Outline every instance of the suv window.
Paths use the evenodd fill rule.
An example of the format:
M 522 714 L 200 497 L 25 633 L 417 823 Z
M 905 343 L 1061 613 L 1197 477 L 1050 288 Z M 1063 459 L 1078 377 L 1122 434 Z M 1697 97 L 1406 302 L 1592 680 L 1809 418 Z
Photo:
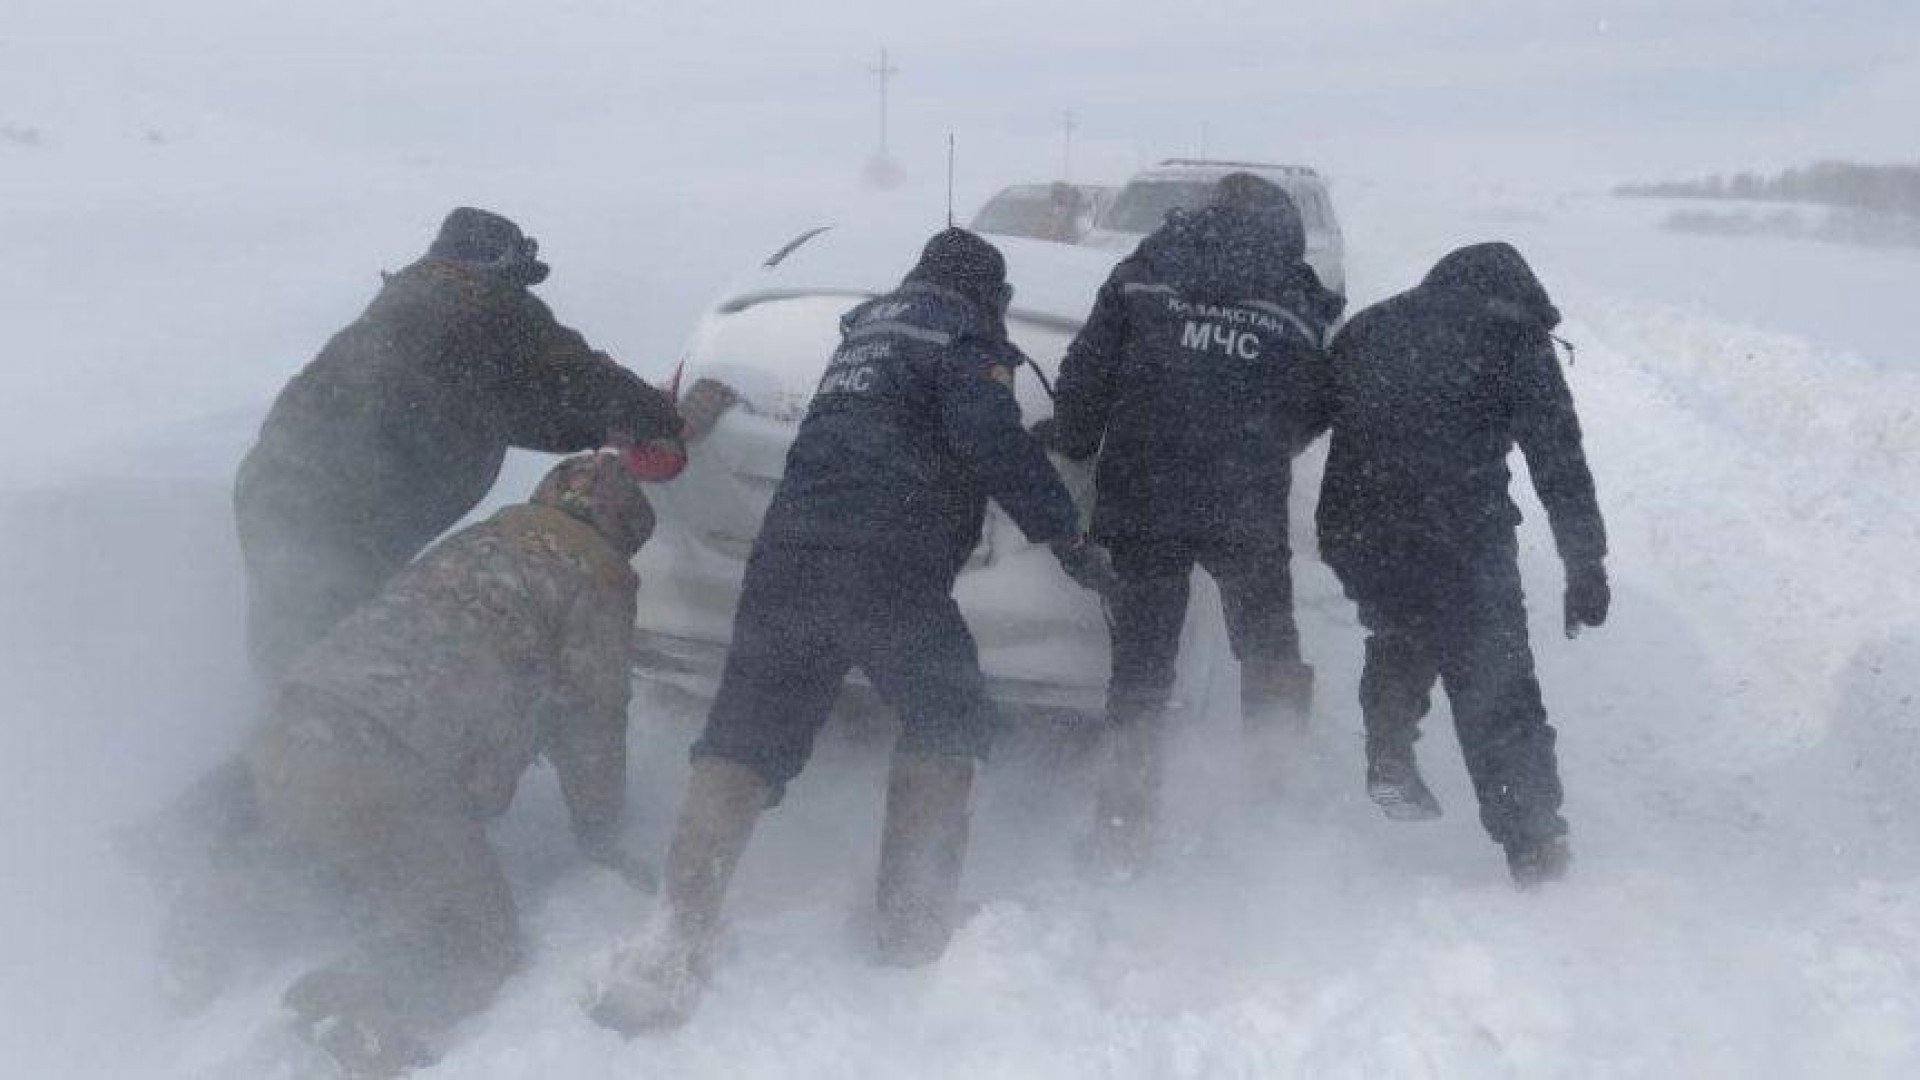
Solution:
M 1159 227 L 1168 213 L 1175 209 L 1190 209 L 1204 204 L 1212 187 L 1212 180 L 1142 180 L 1127 185 L 1117 197 L 1102 221 L 1102 227 L 1121 232 L 1136 233 L 1150 233 Z
M 1149 233 L 1158 228 L 1169 212 L 1175 209 L 1191 209 L 1204 205 L 1209 197 L 1214 181 L 1210 178 L 1202 180 L 1143 180 L 1128 184 L 1117 197 L 1100 224 L 1104 228 L 1119 232 Z M 1315 188 L 1286 185 L 1285 189 L 1300 211 L 1303 226 L 1308 233 L 1326 233 L 1331 231 L 1332 215 L 1323 193 Z

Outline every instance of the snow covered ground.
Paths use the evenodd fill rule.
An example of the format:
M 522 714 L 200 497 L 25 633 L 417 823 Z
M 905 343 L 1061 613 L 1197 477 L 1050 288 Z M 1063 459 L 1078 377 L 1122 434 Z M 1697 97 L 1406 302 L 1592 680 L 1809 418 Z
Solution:
M 1908 317 L 1920 256 L 1789 241 L 1678 236 L 1657 229 L 1661 208 L 1589 195 L 1485 190 L 1451 195 L 1356 181 L 1337 186 L 1359 304 L 1404 287 L 1453 243 L 1504 236 L 1534 256 L 1580 349 L 1571 374 L 1614 543 L 1615 618 L 1572 643 L 1557 635 L 1558 570 L 1537 511 L 1522 534 L 1541 670 L 1561 745 L 1578 866 L 1564 886 L 1520 896 L 1480 831 L 1444 712 L 1431 718 L 1422 754 L 1449 814 L 1434 825 L 1389 825 L 1361 793 L 1356 692 L 1360 634 L 1326 571 L 1302 555 L 1303 626 L 1326 706 L 1310 743 L 1279 776 L 1257 776 L 1237 749 L 1230 670 L 1217 632 L 1195 634 L 1167 857 L 1150 877 L 1122 887 L 1082 881 L 1071 853 L 1089 804 L 1088 762 L 1064 747 L 1018 742 L 999 758 L 982 795 L 966 891 L 981 904 L 941 965 L 919 973 L 877 971 L 861 958 L 861 920 L 875 860 L 885 744 L 853 732 L 828 742 L 746 857 L 714 992 L 684 1032 L 630 1045 L 592 1026 L 577 1007 L 608 953 L 648 912 L 615 878 L 573 860 L 550 776 L 535 776 L 498 832 L 522 898 L 532 961 L 432 1076 L 1912 1076 L 1920 1066 L 1920 652 L 1920 352 Z M 289 958 L 193 1018 L 167 1016 L 150 989 L 155 902 L 108 848 L 109 830 L 150 810 L 229 747 L 247 717 L 225 483 L 268 396 L 393 268 L 424 244 L 450 185 L 430 168 L 363 171 L 351 197 L 316 177 L 298 145 L 239 199 L 198 186 L 217 144 L 166 183 L 114 183 L 118 163 L 11 154 L 0 218 L 10 357 L 0 375 L 0 726 L 8 752 L 0 776 L 0 1074 L 256 1078 L 304 1075 L 276 1021 L 275 994 L 310 956 Z M 664 371 L 706 291 L 846 194 L 769 182 L 600 181 L 495 171 L 468 198 L 511 208 L 540 236 L 558 268 L 544 292 L 563 316 L 643 371 Z M 662 846 L 699 709 L 650 696 L 634 708 L 636 828 Z M 519 461 L 500 494 L 518 498 L 538 463 Z

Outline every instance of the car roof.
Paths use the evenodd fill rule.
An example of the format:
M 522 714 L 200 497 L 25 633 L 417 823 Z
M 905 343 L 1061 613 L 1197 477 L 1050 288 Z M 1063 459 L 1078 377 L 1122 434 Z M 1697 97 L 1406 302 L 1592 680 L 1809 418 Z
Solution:
M 1004 197 L 1044 197 L 1049 196 L 1054 185 L 1051 181 L 1013 184 L 1003 187 L 988 198 L 989 203 Z M 1108 192 L 1112 189 L 1107 185 L 1067 182 L 1067 186 L 1076 189 L 1084 196 L 1091 197 Z
M 1322 183 L 1319 174 L 1311 167 L 1268 163 L 1224 160 L 1170 158 L 1137 173 L 1131 180 L 1198 179 L 1215 179 L 1236 172 L 1250 172 L 1277 180 L 1293 182 Z
M 1053 185 L 1049 183 L 1022 183 L 1009 185 L 996 192 L 990 199 L 996 199 L 1006 196 L 1043 196 L 1050 193 Z
M 712 308 L 723 315 L 766 302 L 810 296 L 844 296 L 852 303 L 894 290 L 914 264 L 923 245 L 935 231 L 920 223 L 858 223 L 814 228 L 794 238 L 762 264 L 734 279 Z M 1014 296 L 1010 317 L 1039 322 L 1079 325 L 1119 256 L 1114 252 L 1012 236 L 992 236 L 989 241 L 1005 256 Z

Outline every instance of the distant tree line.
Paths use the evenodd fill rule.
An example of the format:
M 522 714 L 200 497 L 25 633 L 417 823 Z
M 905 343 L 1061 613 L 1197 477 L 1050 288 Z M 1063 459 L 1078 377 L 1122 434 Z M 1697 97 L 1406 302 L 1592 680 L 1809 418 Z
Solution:
M 1614 189 L 1616 195 L 1633 196 L 1800 202 L 1871 213 L 1920 217 L 1920 165 L 1874 165 L 1829 161 L 1789 169 L 1771 176 L 1748 172 L 1714 176 L 1694 180 L 1625 184 Z
M 1699 208 L 1671 211 L 1661 224 L 1670 231 L 1721 237 L 1771 236 L 1873 247 L 1920 247 L 1920 216 L 1841 209 L 1814 211 L 1822 216 L 1812 217 L 1808 212 L 1787 208 L 1758 211 L 1743 210 L 1721 211 Z

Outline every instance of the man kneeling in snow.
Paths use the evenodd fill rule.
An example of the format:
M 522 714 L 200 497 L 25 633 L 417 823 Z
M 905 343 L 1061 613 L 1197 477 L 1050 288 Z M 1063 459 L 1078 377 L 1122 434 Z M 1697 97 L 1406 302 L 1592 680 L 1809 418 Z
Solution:
M 484 821 L 505 811 L 521 775 L 542 753 L 556 766 L 576 836 L 589 857 L 638 881 L 648 873 L 618 842 L 624 803 L 629 670 L 637 581 L 629 561 L 652 532 L 653 516 L 642 489 L 614 454 L 569 458 L 545 478 L 528 504 L 510 507 L 438 544 L 333 630 L 289 671 L 271 720 L 247 753 L 265 823 L 286 844 L 330 866 L 365 895 L 385 925 L 361 954 L 301 977 L 285 995 L 302 1033 L 355 1073 L 386 1074 L 431 1061 L 451 1025 L 484 1007 L 520 959 L 516 915 L 506 880 L 485 836 Z

